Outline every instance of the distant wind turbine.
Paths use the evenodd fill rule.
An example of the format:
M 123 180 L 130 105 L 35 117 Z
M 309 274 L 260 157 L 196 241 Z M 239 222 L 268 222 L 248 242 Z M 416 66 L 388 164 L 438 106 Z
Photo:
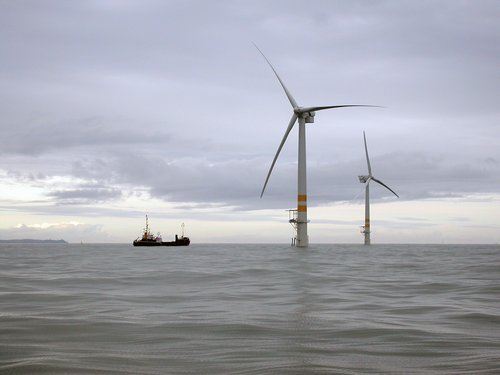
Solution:
M 364 144 L 365 149 L 368 171 L 368 175 L 358 176 L 360 182 L 366 184 L 365 187 L 365 225 L 363 226 L 364 242 L 365 245 L 370 245 L 371 241 L 370 236 L 371 231 L 370 228 L 370 214 L 369 191 L 369 185 L 372 180 L 383 186 L 390 191 L 397 197 L 399 198 L 398 194 L 397 194 L 390 188 L 381 181 L 375 178 L 372 174 L 371 166 L 368 153 L 365 133 L 363 130 Z
M 272 69 L 284 91 L 293 109 L 293 113 L 287 128 L 272 162 L 263 187 L 260 197 L 262 198 L 274 166 L 284 144 L 297 119 L 299 124 L 298 159 L 298 185 L 297 208 L 297 215 L 296 219 L 292 220 L 296 226 L 296 236 L 294 244 L 299 247 L 308 247 L 307 222 L 307 187 L 306 164 L 306 138 L 305 123 L 314 123 L 315 111 L 346 107 L 378 107 L 371 105 L 340 105 L 326 106 L 300 107 L 289 91 L 286 87 L 273 66 L 264 54 L 254 43 L 255 46 L 262 55 Z

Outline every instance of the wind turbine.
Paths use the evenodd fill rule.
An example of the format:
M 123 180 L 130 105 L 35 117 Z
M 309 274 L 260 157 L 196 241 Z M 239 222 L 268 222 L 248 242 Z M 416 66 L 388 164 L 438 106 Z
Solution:
M 365 187 L 365 225 L 363 226 L 364 242 L 365 245 L 370 245 L 370 232 L 370 214 L 369 191 L 369 185 L 371 180 L 383 186 L 399 198 L 398 194 L 397 194 L 390 188 L 381 181 L 375 178 L 372 174 L 371 166 L 368 153 L 365 133 L 363 130 L 364 144 L 365 149 L 368 171 L 368 175 L 358 176 L 360 182 L 366 184 Z
M 263 187 L 260 197 L 262 198 L 274 166 L 284 144 L 297 119 L 299 124 L 298 157 L 298 185 L 297 208 L 297 218 L 292 220 L 296 225 L 296 237 L 294 243 L 297 247 L 308 247 L 307 222 L 307 186 L 306 163 L 306 134 L 305 123 L 314 123 L 315 111 L 346 107 L 378 107 L 370 105 L 343 105 L 323 106 L 303 107 L 299 106 L 289 91 L 286 87 L 273 66 L 264 54 L 254 43 L 254 45 L 267 62 L 275 74 L 287 97 L 293 109 L 293 112 L 287 128 L 272 162 Z

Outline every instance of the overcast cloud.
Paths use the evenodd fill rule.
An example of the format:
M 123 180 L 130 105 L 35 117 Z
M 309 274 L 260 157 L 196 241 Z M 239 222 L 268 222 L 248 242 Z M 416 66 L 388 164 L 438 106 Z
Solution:
M 16 198 L 0 198 L 3 210 L 88 216 L 95 204 L 112 216 L 128 215 L 125 206 L 120 214 L 119 202 L 143 194 L 185 211 L 214 207 L 229 212 L 293 208 L 296 191 L 297 133 L 293 131 L 280 157 L 263 199 L 258 198 L 266 173 L 290 117 L 291 108 L 272 72 L 252 45 L 255 41 L 271 60 L 300 105 L 375 104 L 386 108 L 355 108 L 320 112 L 307 130 L 309 202 L 314 207 L 355 199 L 362 187 L 356 176 L 366 172 L 361 131 L 366 130 L 374 174 L 400 194 L 402 201 L 450 197 L 471 197 L 500 194 L 499 118 L 500 3 L 496 1 L 82 1 L 2 1 L 0 5 L 0 181 L 5 189 L 20 183 L 36 197 L 20 206 Z M 393 199 L 383 188 L 373 188 L 374 201 Z

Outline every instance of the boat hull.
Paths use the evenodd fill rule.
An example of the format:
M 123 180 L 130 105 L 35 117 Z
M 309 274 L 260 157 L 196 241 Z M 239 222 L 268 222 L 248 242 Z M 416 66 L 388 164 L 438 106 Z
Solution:
M 147 247 L 164 246 L 189 246 L 190 242 L 189 238 L 180 238 L 175 241 L 165 242 L 164 242 L 137 240 L 133 242 L 133 246 Z

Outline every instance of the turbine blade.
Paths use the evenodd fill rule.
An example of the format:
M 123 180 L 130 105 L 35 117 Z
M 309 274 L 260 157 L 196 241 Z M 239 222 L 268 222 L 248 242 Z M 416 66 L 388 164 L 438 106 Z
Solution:
M 371 166 L 368 154 L 366 138 L 365 133 L 363 130 L 364 144 L 365 150 L 367 162 L 368 169 L 369 175 L 370 176 L 372 175 L 371 168 Z
M 262 190 L 260 196 L 261 199 L 263 195 L 266 187 L 274 166 L 285 142 L 297 119 L 297 115 L 294 113 L 292 116 L 288 126 L 280 144 L 272 162 L 271 166 L 268 173 Z
M 371 177 L 372 180 L 378 183 L 386 188 L 390 191 L 397 197 L 399 198 L 399 195 L 397 194 L 390 188 L 382 182 L 379 180 L 373 177 Z
M 333 106 L 326 106 L 306 107 L 300 109 L 301 114 L 303 112 L 318 111 L 322 110 L 338 108 L 349 107 L 373 107 L 382 108 L 384 107 L 373 105 L 335 105 Z
M 295 100 L 289 91 L 286 87 L 271 63 L 264 54 L 255 43 L 253 43 L 254 45 L 267 62 L 273 71 L 282 87 L 291 104 L 294 109 L 298 108 L 298 106 Z

